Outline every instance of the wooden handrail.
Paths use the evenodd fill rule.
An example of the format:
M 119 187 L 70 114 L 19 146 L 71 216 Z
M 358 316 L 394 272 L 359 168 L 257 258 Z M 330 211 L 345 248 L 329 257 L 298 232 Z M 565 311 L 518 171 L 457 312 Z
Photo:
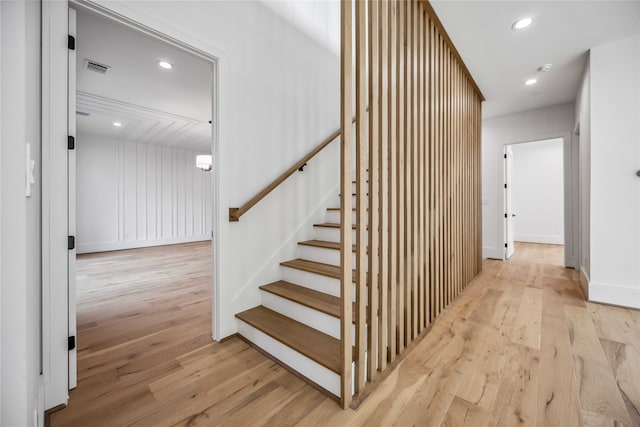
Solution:
M 276 188 L 289 177 L 304 166 L 310 160 L 321 151 L 341 134 L 340 128 L 338 129 L 314 149 L 305 156 L 256 195 L 239 208 L 229 208 L 229 222 L 235 222 L 239 221 L 240 217 L 244 214 Z M 356 122 L 354 118 L 352 122 Z

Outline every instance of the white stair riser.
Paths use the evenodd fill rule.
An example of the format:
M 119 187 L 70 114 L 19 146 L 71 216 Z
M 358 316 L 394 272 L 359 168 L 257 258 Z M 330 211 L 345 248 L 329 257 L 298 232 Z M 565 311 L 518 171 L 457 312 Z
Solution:
M 322 248 L 318 247 L 303 245 L 298 245 L 298 257 L 304 259 L 339 266 L 340 264 L 340 250 Z M 355 253 L 353 253 L 352 261 L 355 265 L 356 260 Z
M 297 269 L 283 266 L 281 266 L 282 272 L 282 279 L 291 283 L 331 295 L 338 297 L 340 296 L 340 283 L 339 279 L 334 278 Z M 355 300 L 355 285 L 353 285 L 352 292 L 353 297 Z
M 314 361 L 271 337 L 250 325 L 238 319 L 238 333 L 251 342 L 275 358 L 338 397 L 340 396 L 340 376 Z
M 272 310 L 297 321 L 337 339 L 340 339 L 340 320 L 337 318 L 308 307 L 290 300 L 262 290 L 262 305 Z M 355 325 L 352 329 L 352 337 L 353 345 L 355 345 Z

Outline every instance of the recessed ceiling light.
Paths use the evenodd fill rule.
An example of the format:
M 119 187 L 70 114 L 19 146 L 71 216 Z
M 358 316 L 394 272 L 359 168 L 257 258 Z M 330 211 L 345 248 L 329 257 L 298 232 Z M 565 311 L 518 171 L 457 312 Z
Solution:
M 159 66 L 164 69 L 171 69 L 173 68 L 173 64 L 167 61 L 163 60 L 158 60 L 157 62 L 158 66 Z
M 537 79 L 532 79 L 534 78 L 530 79 L 529 79 L 525 81 L 525 85 L 529 86 L 533 85 L 537 83 Z
M 547 72 L 551 70 L 552 66 L 552 64 L 546 64 L 541 67 L 540 68 L 539 70 L 543 72 Z
M 520 30 L 524 29 L 528 27 L 532 24 L 533 20 L 532 18 L 528 17 L 521 19 L 512 24 L 512 29 L 516 30 Z
M 119 122 L 113 122 L 113 126 L 117 127 L 121 127 L 123 125 Z

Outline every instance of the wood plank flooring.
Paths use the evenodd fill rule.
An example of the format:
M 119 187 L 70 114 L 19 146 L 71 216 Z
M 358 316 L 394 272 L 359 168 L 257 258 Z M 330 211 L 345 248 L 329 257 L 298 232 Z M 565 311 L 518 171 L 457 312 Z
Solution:
M 210 340 L 210 245 L 199 243 L 80 256 L 78 265 L 79 385 L 71 394 L 69 406 L 51 416 L 52 426 L 286 426 L 290 425 L 347 426 L 499 426 L 522 425 L 552 426 L 609 425 L 640 426 L 640 312 L 582 301 L 576 271 L 561 267 L 562 246 L 517 244 L 515 255 L 507 262 L 486 260 L 483 271 L 438 320 L 430 332 L 358 408 L 344 411 L 332 400 L 235 337 L 219 344 Z

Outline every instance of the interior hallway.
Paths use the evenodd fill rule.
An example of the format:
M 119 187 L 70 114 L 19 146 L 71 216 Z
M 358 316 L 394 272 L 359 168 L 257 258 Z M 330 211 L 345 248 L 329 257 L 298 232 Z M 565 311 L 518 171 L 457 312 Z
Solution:
M 357 410 L 342 411 L 336 403 L 235 337 L 219 344 L 210 341 L 210 246 L 208 242 L 80 256 L 78 268 L 78 388 L 71 392 L 70 406 L 52 415 L 52 426 L 199 425 L 257 426 L 306 425 L 340 426 L 363 425 L 448 425 L 452 426 L 517 425 L 571 426 L 576 425 L 640 425 L 640 311 L 583 302 L 578 286 L 576 271 L 562 267 L 562 246 L 517 243 L 515 255 L 508 262 L 485 260 L 484 270 L 438 320 L 429 333 Z

